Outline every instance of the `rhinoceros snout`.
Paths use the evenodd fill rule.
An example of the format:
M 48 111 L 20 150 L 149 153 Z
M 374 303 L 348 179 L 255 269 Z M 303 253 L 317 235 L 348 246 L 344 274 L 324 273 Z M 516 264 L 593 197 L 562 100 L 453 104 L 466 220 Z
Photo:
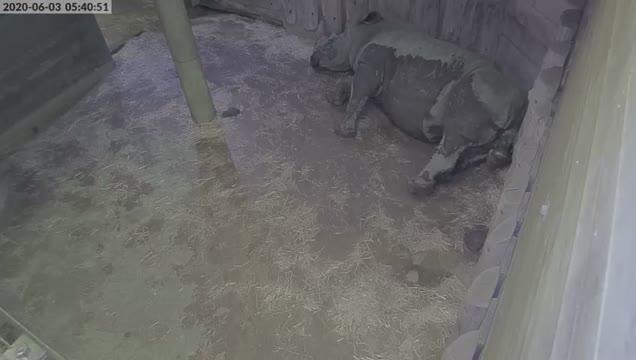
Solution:
M 320 64 L 320 61 L 318 56 L 317 53 L 313 53 L 310 59 L 310 63 L 313 68 L 318 68 Z

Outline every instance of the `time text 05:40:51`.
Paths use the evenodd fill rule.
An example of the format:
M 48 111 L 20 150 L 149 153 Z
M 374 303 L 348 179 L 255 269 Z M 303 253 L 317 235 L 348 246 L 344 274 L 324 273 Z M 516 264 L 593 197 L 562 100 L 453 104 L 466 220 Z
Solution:
M 108 14 L 112 13 L 112 0 L 20 0 L 0 0 L 0 14 Z

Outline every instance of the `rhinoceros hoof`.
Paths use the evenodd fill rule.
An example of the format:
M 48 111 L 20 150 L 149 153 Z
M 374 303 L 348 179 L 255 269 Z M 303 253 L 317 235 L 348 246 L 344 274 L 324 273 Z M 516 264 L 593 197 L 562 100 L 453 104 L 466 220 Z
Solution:
M 487 159 L 487 165 L 492 169 L 499 169 L 507 166 L 511 164 L 512 160 L 512 156 L 507 152 L 502 151 L 494 149 L 491 149 L 488 154 Z
M 430 195 L 434 192 L 435 188 L 435 183 L 432 181 L 428 181 L 420 177 L 412 178 L 408 183 L 408 188 L 410 193 L 417 196 L 425 196 Z
M 326 94 L 325 97 L 328 103 L 329 103 L 334 106 L 341 106 L 347 103 L 349 98 L 348 93 L 345 93 L 341 91 L 334 91 Z
M 334 130 L 336 134 L 342 137 L 347 138 L 352 138 L 356 136 L 356 131 L 355 126 L 348 126 L 341 124 L 340 124 L 336 126 Z

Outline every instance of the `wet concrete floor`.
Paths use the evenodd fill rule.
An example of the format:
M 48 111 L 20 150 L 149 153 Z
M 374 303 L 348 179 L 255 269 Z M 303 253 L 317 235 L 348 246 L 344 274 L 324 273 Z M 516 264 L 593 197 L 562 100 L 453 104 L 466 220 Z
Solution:
M 406 181 L 426 163 L 433 149 L 401 133 L 373 106 L 365 112 L 357 139 L 341 139 L 332 132 L 333 121 L 343 115 L 343 109 L 330 106 L 323 96 L 334 85 L 336 76 L 315 73 L 307 66 L 312 43 L 276 27 L 230 15 L 212 15 L 194 20 L 194 29 L 213 97 L 220 111 L 235 107 L 241 113 L 218 121 L 225 137 L 195 143 L 189 115 L 162 33 L 148 31 L 132 39 L 115 55 L 116 68 L 103 82 L 41 136 L 0 163 L 0 170 L 8 196 L 0 227 L 0 303 L 69 359 L 239 359 L 437 359 L 446 342 L 454 336 L 457 312 L 471 275 L 472 259 L 465 255 L 461 238 L 466 227 L 488 223 L 501 190 L 501 175 L 480 167 L 467 171 L 426 199 L 415 199 L 406 192 Z

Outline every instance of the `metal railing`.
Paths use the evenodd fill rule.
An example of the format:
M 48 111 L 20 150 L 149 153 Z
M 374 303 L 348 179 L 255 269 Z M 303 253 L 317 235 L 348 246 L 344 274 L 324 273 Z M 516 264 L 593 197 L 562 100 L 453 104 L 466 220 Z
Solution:
M 10 338 L 4 333 L 0 333 L 0 360 L 30 360 L 34 359 L 41 360 L 65 360 L 65 358 L 49 346 L 4 309 L 0 306 L 0 325 L 8 325 L 15 329 L 15 335 Z

